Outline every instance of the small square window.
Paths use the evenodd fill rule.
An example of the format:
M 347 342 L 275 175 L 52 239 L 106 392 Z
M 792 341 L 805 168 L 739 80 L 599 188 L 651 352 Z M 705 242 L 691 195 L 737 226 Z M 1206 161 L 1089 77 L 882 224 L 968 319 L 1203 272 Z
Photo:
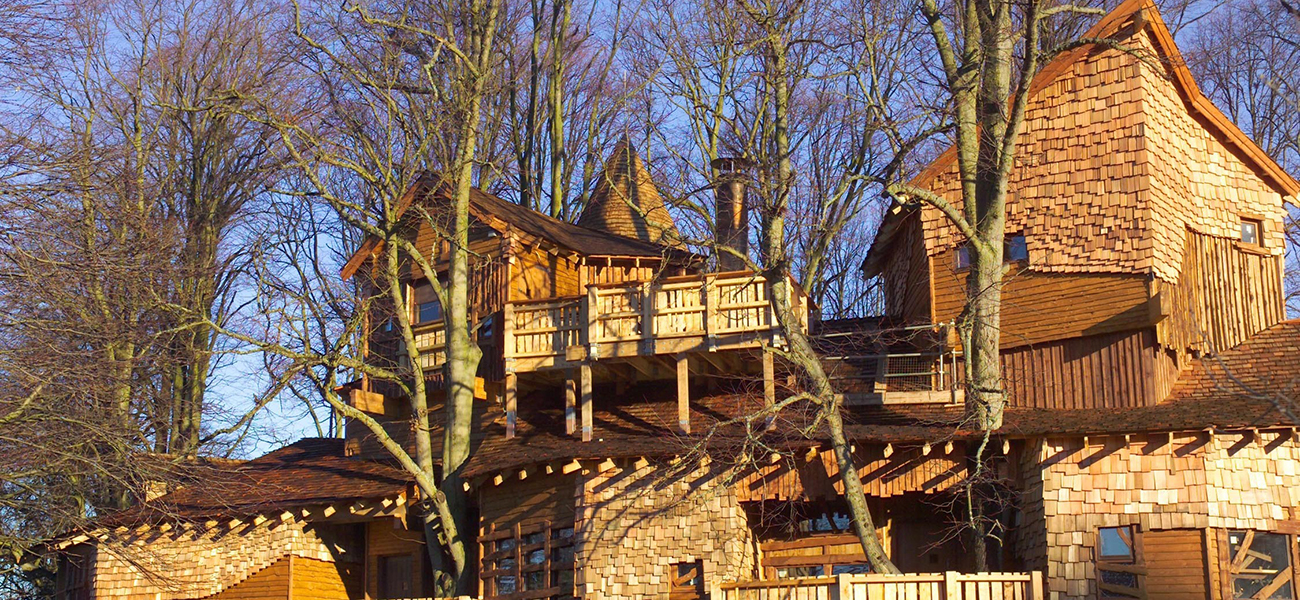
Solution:
M 955 269 L 960 270 L 969 268 L 971 264 L 969 249 L 966 244 L 963 244 L 956 249 L 954 265 Z
M 673 600 L 695 600 L 704 598 L 703 562 L 698 560 L 693 562 L 677 563 L 672 566 L 672 583 L 669 598 Z
M 1028 262 L 1028 255 L 1026 239 L 1024 235 L 1014 235 L 1005 237 L 1004 262 Z
M 1261 241 L 1262 223 L 1258 220 L 1242 218 L 1240 224 L 1241 242 L 1245 244 L 1254 245 L 1261 245 Z
M 1106 561 L 1118 562 L 1134 560 L 1133 541 L 1133 530 L 1131 526 L 1122 527 L 1104 527 L 1099 529 L 1099 558 Z

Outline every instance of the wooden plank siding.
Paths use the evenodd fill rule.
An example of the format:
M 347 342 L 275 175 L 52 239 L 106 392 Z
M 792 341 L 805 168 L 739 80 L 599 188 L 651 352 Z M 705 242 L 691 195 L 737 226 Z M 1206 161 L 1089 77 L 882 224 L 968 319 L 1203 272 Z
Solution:
M 243 580 L 218 593 L 207 597 L 212 600 L 253 600 L 288 599 L 290 595 L 290 586 L 292 563 L 297 560 L 303 560 L 290 556 L 285 556 L 249 576 Z
M 1162 309 L 1169 314 L 1156 328 L 1160 343 L 1180 352 L 1211 353 L 1231 349 L 1248 337 L 1286 318 L 1282 279 L 1282 258 L 1243 246 L 1236 240 L 1197 233 L 1188 229 L 1181 273 L 1176 285 L 1164 287 L 1160 292 Z
M 918 214 L 913 213 L 905 216 L 892 252 L 886 258 L 881 274 L 886 314 L 899 319 L 906 324 L 932 322 L 931 273 L 930 260 L 926 252 Z
M 1171 530 L 1154 530 L 1141 533 L 1146 570 L 1145 587 L 1148 600 L 1186 600 L 1207 598 L 1208 592 L 1207 582 L 1208 572 L 1204 542 L 1205 531 L 1197 529 L 1175 529 Z
M 579 277 L 579 266 L 576 258 L 557 255 L 538 248 L 518 250 L 512 257 L 508 278 L 508 297 L 509 301 L 536 300 L 576 295 L 580 292 Z
M 574 506 L 578 491 L 578 480 L 575 474 L 564 475 L 557 473 L 548 475 L 539 470 L 521 482 L 514 476 L 499 485 L 484 484 L 479 490 L 479 506 L 481 530 L 485 533 L 510 529 L 517 525 L 527 528 L 547 522 L 558 524 L 572 524 L 575 517 Z
M 1049 273 L 1014 266 L 1005 276 L 1002 292 L 1001 344 L 1007 348 L 1090 335 L 1137 329 L 1152 325 L 1147 278 L 1141 274 Z M 967 303 L 966 270 L 955 270 L 954 251 L 944 251 L 932 260 L 935 274 L 933 285 L 935 322 L 946 322 L 959 316 Z
M 381 558 L 402 555 L 411 557 L 411 565 L 418 567 L 428 567 L 427 554 L 423 540 L 423 532 L 417 529 L 411 530 L 406 529 L 393 519 L 378 519 L 367 524 L 365 589 L 369 598 L 380 598 L 380 580 Z M 411 590 L 431 591 L 433 582 L 427 580 L 428 568 L 412 568 Z

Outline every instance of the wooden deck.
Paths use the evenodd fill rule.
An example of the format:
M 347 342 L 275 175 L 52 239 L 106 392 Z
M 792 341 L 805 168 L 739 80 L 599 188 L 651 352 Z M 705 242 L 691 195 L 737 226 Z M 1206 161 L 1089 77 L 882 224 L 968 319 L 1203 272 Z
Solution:
M 585 295 L 543 300 L 507 303 L 504 310 L 503 345 L 507 372 L 518 373 L 567 368 L 598 360 L 759 347 L 766 344 L 782 345 L 781 329 L 771 309 L 768 283 L 762 276 L 743 272 L 683 276 L 638 284 L 591 285 Z M 806 329 L 808 316 L 807 301 L 801 289 L 795 283 L 795 309 Z
M 1040 600 L 1044 598 L 1041 572 L 963 574 L 955 572 L 939 573 L 890 575 L 848 575 L 722 584 L 721 588 L 721 600 L 986 600 Z

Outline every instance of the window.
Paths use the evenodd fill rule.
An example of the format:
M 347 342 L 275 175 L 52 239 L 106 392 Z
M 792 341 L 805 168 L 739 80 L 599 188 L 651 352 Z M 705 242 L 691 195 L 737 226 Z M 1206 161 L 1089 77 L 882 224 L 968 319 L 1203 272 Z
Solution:
M 1004 262 L 1028 262 L 1028 257 L 1027 244 L 1025 236 L 1017 234 L 1005 237 Z
M 1261 221 L 1254 219 L 1249 219 L 1243 217 L 1240 222 L 1241 243 L 1258 246 L 1262 245 L 1261 241 L 1262 225 Z
M 1004 237 L 1003 263 L 1018 262 L 1027 262 L 1029 258 L 1026 237 L 1020 233 Z M 969 268 L 971 264 L 970 253 L 967 243 L 964 243 L 956 248 L 954 259 L 954 269 L 961 270 Z
M 574 531 L 571 525 L 555 526 L 545 523 L 531 528 L 516 527 L 486 534 L 481 538 L 482 566 L 481 575 L 485 597 L 499 597 L 526 593 L 528 598 L 551 598 L 559 600 L 572 599 L 574 595 Z
M 413 585 L 412 556 L 408 554 L 383 556 L 378 557 L 378 591 L 380 599 L 397 599 L 413 597 Z
M 703 561 L 698 561 L 691 562 L 677 563 L 672 566 L 672 581 L 669 596 L 669 600 L 694 600 L 704 598 Z
M 1138 578 L 1146 572 L 1137 564 L 1134 537 L 1135 531 L 1130 525 L 1120 527 L 1103 527 L 1098 530 L 1097 555 L 1098 586 L 1101 598 L 1128 598 L 1141 597 L 1142 582 Z
M 1229 556 L 1232 557 L 1229 567 L 1233 599 L 1260 598 L 1271 600 L 1290 600 L 1294 598 L 1292 589 L 1290 557 L 1289 553 L 1290 537 L 1282 534 L 1248 531 L 1228 531 Z
M 1132 527 L 1107 527 L 1099 529 L 1099 543 L 1100 549 L 1099 558 L 1106 560 L 1115 560 L 1129 562 L 1134 561 L 1134 554 L 1132 541 Z
M 411 302 L 414 306 L 414 324 L 422 324 L 442 320 L 442 308 L 434 287 L 426 280 L 413 285 Z

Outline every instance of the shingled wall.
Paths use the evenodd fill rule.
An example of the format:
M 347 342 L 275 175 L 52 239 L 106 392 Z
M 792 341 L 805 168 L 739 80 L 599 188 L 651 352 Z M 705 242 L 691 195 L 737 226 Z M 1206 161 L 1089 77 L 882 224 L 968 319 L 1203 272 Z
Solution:
M 1127 443 L 1122 435 L 1091 439 L 1086 448 L 1081 438 L 1042 440 L 1026 449 L 1025 472 L 1041 471 L 1041 488 L 1033 475 L 1026 478 L 1021 552 L 1029 568 L 1046 568 L 1051 599 L 1097 597 L 1095 563 L 1098 527 L 1136 525 L 1139 531 L 1221 528 L 1274 531 L 1293 528 L 1295 507 L 1300 506 L 1300 444 L 1288 433 L 1263 432 L 1257 441 L 1251 432 L 1213 435 L 1203 432 L 1172 435 L 1172 444 L 1166 434 L 1134 435 Z M 1045 523 L 1045 537 L 1038 530 Z
M 578 547 L 577 552 L 579 568 L 576 577 L 579 595 L 587 600 L 667 598 L 676 564 L 702 561 L 706 593 L 717 594 L 716 583 L 756 579 L 758 548 L 724 468 L 700 468 L 679 476 L 668 476 L 665 467 L 653 463 L 586 475 L 577 512 Z
M 1007 233 L 1025 232 L 1032 268 L 1048 272 L 1151 272 L 1170 284 L 1178 280 L 1187 229 L 1214 236 L 1237 239 L 1240 216 L 1264 219 L 1264 247 L 1271 253 L 1281 252 L 1281 219 L 1285 216 L 1281 194 L 1244 162 L 1203 119 L 1192 112 L 1170 75 L 1168 65 L 1177 59 L 1157 54 L 1150 26 L 1123 40 L 1134 52 L 1093 48 L 1038 92 L 1028 104 L 1007 206 Z M 939 211 L 928 206 L 923 212 L 927 252 L 933 257 L 962 243 L 962 238 Z M 959 197 L 956 161 L 950 161 L 918 179 L 918 183 L 956 202 Z
M 261 579 L 275 579 L 267 569 L 290 555 L 330 563 L 336 560 L 329 545 L 315 529 L 295 520 L 272 527 L 269 523 L 258 526 L 237 527 L 233 530 L 217 527 L 209 529 L 174 529 L 164 533 L 148 533 L 128 539 L 100 543 L 94 575 L 95 597 L 123 600 L 175 600 L 213 596 L 263 572 Z

